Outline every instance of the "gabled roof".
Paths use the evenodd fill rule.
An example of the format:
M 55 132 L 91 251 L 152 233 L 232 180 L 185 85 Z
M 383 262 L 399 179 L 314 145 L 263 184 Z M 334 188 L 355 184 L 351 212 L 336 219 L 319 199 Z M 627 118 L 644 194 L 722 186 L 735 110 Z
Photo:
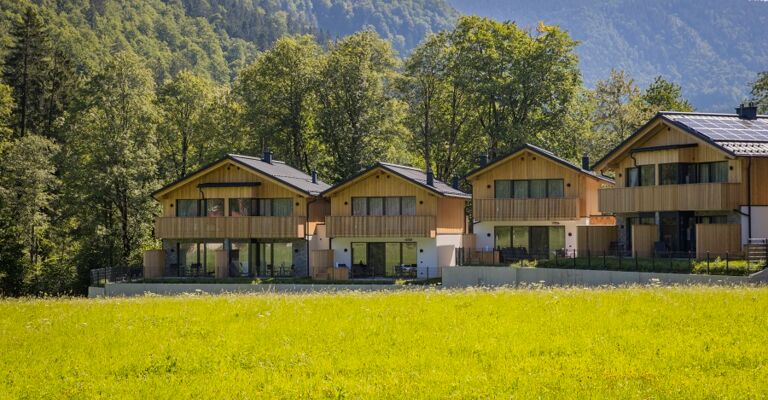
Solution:
M 646 128 L 661 120 L 686 132 L 704 141 L 731 156 L 768 156 L 768 115 L 758 115 L 756 119 L 744 119 L 735 114 L 661 111 L 592 166 L 595 168 L 603 164 L 636 138 L 646 132 Z
M 516 155 L 524 150 L 528 150 L 538 154 L 566 167 L 587 175 L 596 179 L 602 180 L 611 183 L 615 183 L 612 179 L 601 174 L 596 173 L 590 170 L 584 169 L 577 165 L 557 156 L 550 151 L 528 143 L 525 143 L 508 153 L 497 158 L 483 166 L 476 168 L 465 175 L 465 179 L 472 177 L 498 165 Z
M 361 171 L 329 188 L 322 193 L 323 196 L 333 193 L 350 184 L 355 180 L 376 169 L 380 168 L 389 172 L 414 184 L 441 196 L 469 199 L 471 195 L 464 192 L 436 179 L 433 180 L 433 185 L 428 185 L 426 173 L 418 168 L 382 162 L 378 162 L 368 168 Z
M 301 193 L 312 196 L 317 196 L 323 191 L 331 186 L 319 180 L 315 183 L 312 182 L 311 176 L 280 161 L 274 160 L 270 163 L 259 158 L 244 155 L 228 154 L 220 159 L 208 164 L 185 176 L 159 189 L 152 193 L 153 197 L 189 180 L 193 179 L 197 175 L 225 161 L 231 161 L 247 169 L 267 176 Z

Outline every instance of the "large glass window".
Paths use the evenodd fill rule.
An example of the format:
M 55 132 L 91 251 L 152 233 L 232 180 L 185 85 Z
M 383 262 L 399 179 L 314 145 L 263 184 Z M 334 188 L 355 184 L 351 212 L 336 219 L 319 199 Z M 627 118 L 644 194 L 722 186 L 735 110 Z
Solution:
M 224 216 L 224 199 L 206 199 L 205 204 L 206 216 L 211 217 L 219 217 Z
M 680 184 L 680 164 L 674 163 L 670 163 L 668 164 L 659 164 L 659 180 L 661 185 Z
M 530 192 L 529 194 L 531 198 L 547 198 L 547 180 L 530 180 Z
M 651 186 L 655 185 L 655 165 L 644 165 L 639 167 L 640 169 L 640 186 Z
M 397 197 L 386 197 L 385 200 L 385 215 L 401 215 L 401 198 Z
M 508 180 L 496 180 L 495 183 L 495 198 L 508 198 L 512 197 L 512 181 Z
M 288 198 L 277 198 L 273 199 L 272 206 L 272 216 L 291 216 L 293 209 L 293 203 L 292 199 Z
M 204 269 L 207 275 L 211 275 L 215 272 L 215 268 L 217 263 L 217 256 L 223 253 L 224 249 L 224 243 L 205 243 L 205 260 Z
M 279 243 L 273 243 L 273 264 L 277 270 L 280 275 L 285 275 L 290 274 L 290 269 L 293 264 L 293 253 L 292 242 L 287 242 L 283 243 L 277 242 Z
M 512 247 L 511 227 L 507 226 L 498 226 L 494 228 L 495 238 L 495 248 L 500 249 Z
M 257 203 L 256 199 L 248 198 L 229 198 L 229 215 L 237 217 L 242 216 L 256 216 Z
M 362 216 L 367 215 L 367 198 L 363 197 L 352 197 L 352 215 L 357 216 Z
M 272 214 L 272 199 L 258 199 L 258 215 L 261 216 L 271 216 Z
M 369 215 L 374 216 L 379 216 L 384 215 L 384 199 L 381 197 L 370 197 L 368 203 L 368 211 Z
M 401 209 L 402 215 L 416 215 L 416 197 L 410 196 L 412 197 L 402 197 L 401 204 Z
M 640 185 L 639 172 L 639 168 L 636 167 L 626 168 L 626 186 L 629 187 L 635 187 Z
M 495 198 L 516 198 L 520 199 L 531 198 L 560 198 L 564 197 L 564 183 L 562 179 L 540 179 L 536 180 L 495 180 Z
M 200 216 L 199 207 L 199 200 L 184 199 L 176 200 L 176 217 L 196 217 Z
M 410 197 L 352 197 L 352 215 L 359 216 L 369 215 L 373 216 L 390 215 L 416 215 L 416 197 L 408 196 Z
M 528 191 L 529 187 L 529 181 L 523 180 L 514 180 L 513 183 L 513 198 L 529 198 L 529 193 Z
M 230 252 L 230 261 L 229 276 L 251 276 L 253 273 L 251 262 L 252 258 L 251 250 L 253 246 L 247 242 L 232 242 Z
M 353 271 L 356 271 L 357 276 L 393 276 L 397 274 L 401 265 L 409 266 L 413 267 L 417 266 L 417 244 L 413 242 L 351 242 Z
M 352 243 L 352 265 L 367 265 L 367 243 L 356 242 L 358 243 Z
M 519 248 L 524 248 L 527 252 L 530 248 L 529 243 L 529 227 L 525 226 L 516 226 L 512 228 L 512 247 Z
M 561 226 L 550 226 L 549 229 L 549 246 L 550 252 L 558 250 L 562 250 L 566 248 L 565 239 L 565 227 Z
M 564 198 L 564 181 L 561 179 L 551 179 L 546 181 L 548 186 L 547 191 L 548 192 L 547 197 L 552 198 Z
M 728 180 L 728 164 L 725 160 L 721 162 L 715 162 L 703 164 L 701 166 L 708 165 L 708 176 L 701 174 L 702 178 L 706 178 L 707 180 L 702 182 L 718 183 L 727 182 Z

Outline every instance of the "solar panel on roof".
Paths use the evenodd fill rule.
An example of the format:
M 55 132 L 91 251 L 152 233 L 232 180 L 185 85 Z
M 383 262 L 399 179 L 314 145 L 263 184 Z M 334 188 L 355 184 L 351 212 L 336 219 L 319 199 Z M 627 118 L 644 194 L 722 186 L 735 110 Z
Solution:
M 760 118 L 755 120 L 747 120 L 736 117 L 722 116 L 701 116 L 679 115 L 668 115 L 669 118 L 686 126 L 710 138 L 715 141 L 741 141 L 768 142 L 768 120 L 764 118 Z

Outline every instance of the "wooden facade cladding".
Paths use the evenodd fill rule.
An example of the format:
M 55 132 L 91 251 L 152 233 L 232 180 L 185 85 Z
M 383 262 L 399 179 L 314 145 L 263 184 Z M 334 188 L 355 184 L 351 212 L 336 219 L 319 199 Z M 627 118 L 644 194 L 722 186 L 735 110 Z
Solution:
M 613 185 L 609 182 L 600 179 L 561 164 L 531 150 L 523 150 L 508 159 L 498 163 L 470 178 L 473 190 L 473 218 L 478 221 L 511 220 L 574 220 L 599 214 L 597 192 L 600 187 Z M 500 180 L 536 180 L 538 179 L 563 179 L 564 194 L 563 198 L 519 199 L 495 199 L 495 181 Z
M 223 160 L 218 163 L 184 181 L 178 186 L 156 197 L 162 206 L 162 216 L 155 219 L 155 237 L 162 239 L 225 239 L 272 238 L 295 239 L 313 234 L 317 224 L 323 223 L 329 207 L 328 201 L 309 196 L 266 175 L 248 169 L 230 160 Z M 230 216 L 230 207 L 229 200 L 238 198 L 273 198 L 291 199 L 292 207 L 291 216 Z M 176 217 L 177 200 L 197 200 L 200 199 L 224 199 L 224 216 Z
M 466 200 L 462 198 L 443 197 L 379 167 L 364 175 L 339 190 L 328 195 L 330 202 L 330 215 L 325 218 L 327 237 L 434 237 L 439 234 L 464 234 L 466 225 L 465 210 Z M 352 201 L 353 197 L 414 197 L 416 201 L 415 215 L 352 216 Z
M 306 217 L 301 216 L 273 217 L 160 217 L 155 219 L 155 237 L 163 239 L 227 239 L 270 238 L 304 238 L 305 231 Z
M 326 235 L 331 238 L 336 237 L 436 237 L 436 218 L 432 216 L 418 216 L 394 215 L 392 216 L 326 216 Z
M 695 228 L 696 230 L 696 257 L 699 259 L 706 259 L 708 254 L 713 259 L 719 257 L 723 258 L 727 255 L 730 257 L 739 257 L 743 256 L 743 251 L 741 243 L 741 225 L 737 224 L 697 224 Z
M 574 220 L 579 218 L 579 198 L 552 198 L 530 199 L 475 199 L 473 203 L 474 216 L 477 220 L 484 221 L 509 220 Z
M 737 208 L 743 201 L 740 184 L 728 183 L 703 183 L 698 184 L 663 185 L 649 186 L 607 188 L 599 190 L 599 207 L 602 212 L 615 213 L 622 213 L 668 211 L 732 210 Z
M 229 205 L 227 199 L 232 198 L 292 198 L 294 206 L 292 216 L 307 216 L 307 197 L 290 188 L 276 181 L 269 177 L 244 168 L 229 160 L 225 160 L 213 167 L 207 172 L 194 179 L 190 180 L 177 188 L 163 195 L 158 199 L 162 205 L 163 211 L 163 217 L 176 217 L 176 200 L 185 199 L 221 198 L 225 199 L 225 215 L 229 215 Z M 258 182 L 259 186 L 227 187 L 214 187 L 198 188 L 199 184 L 223 183 L 254 182 Z

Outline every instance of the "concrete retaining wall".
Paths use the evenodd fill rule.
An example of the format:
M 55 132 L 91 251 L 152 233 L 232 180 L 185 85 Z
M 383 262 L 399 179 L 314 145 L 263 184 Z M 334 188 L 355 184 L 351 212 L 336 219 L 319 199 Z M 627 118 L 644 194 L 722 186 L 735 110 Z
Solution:
M 477 286 L 513 286 L 535 284 L 539 284 L 555 286 L 584 286 L 648 284 L 654 283 L 665 284 L 742 284 L 750 282 L 748 277 L 661 273 L 585 270 L 536 268 L 491 267 L 451 267 L 443 269 L 443 286 L 451 288 Z
M 166 295 L 193 294 L 254 293 L 301 293 L 347 291 L 389 291 L 420 288 L 420 287 L 386 284 L 263 284 L 209 284 L 191 283 L 187 284 L 165 283 L 112 283 L 102 288 L 89 286 L 88 297 L 124 297 L 139 296 L 147 294 Z

